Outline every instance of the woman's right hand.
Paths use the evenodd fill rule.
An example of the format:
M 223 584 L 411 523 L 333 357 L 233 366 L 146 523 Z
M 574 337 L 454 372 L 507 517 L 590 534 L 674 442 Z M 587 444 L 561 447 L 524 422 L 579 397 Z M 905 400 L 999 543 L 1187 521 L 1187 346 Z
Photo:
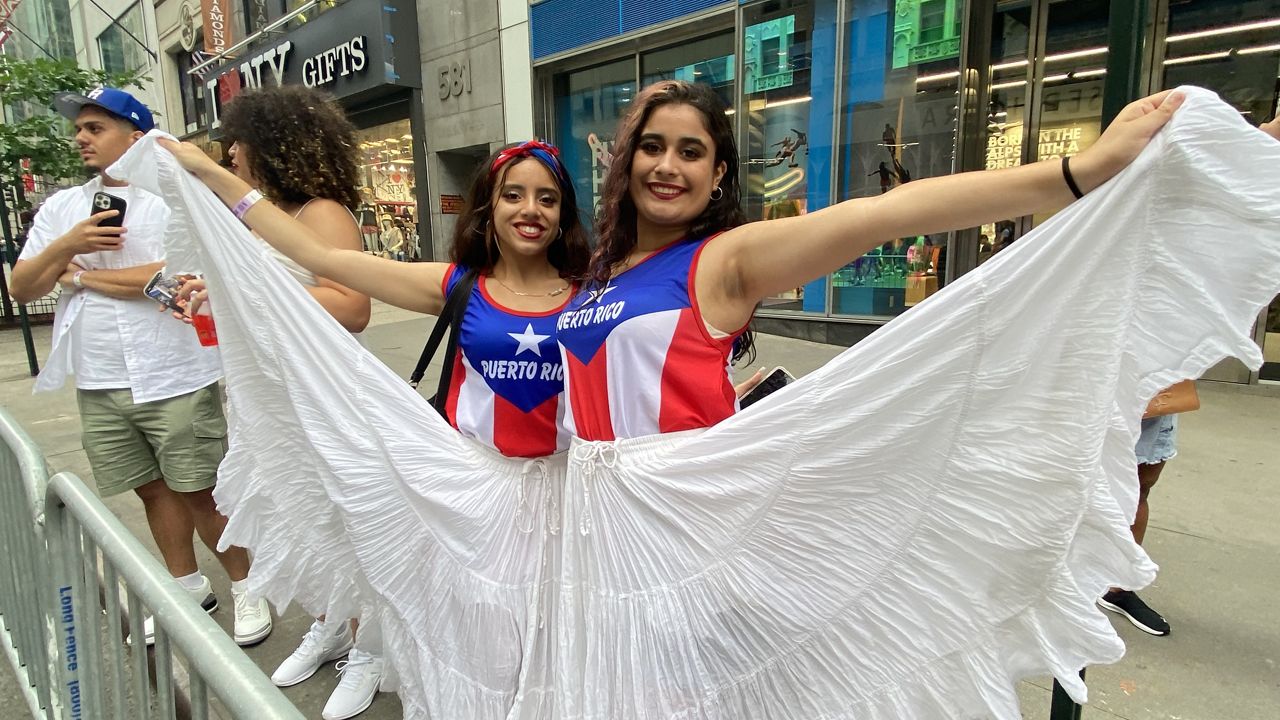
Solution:
M 156 141 L 171 153 L 182 167 L 202 179 L 210 173 L 225 169 L 220 166 L 199 147 L 189 142 L 178 142 L 165 138 L 160 138 Z

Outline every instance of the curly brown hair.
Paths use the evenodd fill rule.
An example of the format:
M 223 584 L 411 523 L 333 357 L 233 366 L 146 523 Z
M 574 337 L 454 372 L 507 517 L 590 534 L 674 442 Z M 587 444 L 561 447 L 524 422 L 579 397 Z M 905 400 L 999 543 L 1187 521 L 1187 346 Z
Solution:
M 270 199 L 301 205 L 314 197 L 333 200 L 353 210 L 359 206 L 357 147 L 355 128 L 336 101 L 326 93 L 302 86 L 287 85 L 247 91 L 237 96 L 224 110 L 221 119 L 225 145 L 235 142 L 248 147 L 250 171 L 260 183 L 262 192 Z
M 462 211 L 455 224 L 450 259 L 456 264 L 489 274 L 497 259 L 496 247 L 490 222 L 493 214 L 493 196 L 496 188 L 500 187 L 511 167 L 521 162 L 538 162 L 544 165 L 556 180 L 561 192 L 560 225 L 558 236 L 547 249 L 547 259 L 563 278 L 576 281 L 585 277 L 590 251 L 585 229 L 580 220 L 575 189 L 557 158 L 552 166 L 540 158 L 532 156 L 518 156 L 511 159 L 495 173 L 491 171 L 496 158 L 521 144 L 510 144 L 492 153 L 474 172 Z

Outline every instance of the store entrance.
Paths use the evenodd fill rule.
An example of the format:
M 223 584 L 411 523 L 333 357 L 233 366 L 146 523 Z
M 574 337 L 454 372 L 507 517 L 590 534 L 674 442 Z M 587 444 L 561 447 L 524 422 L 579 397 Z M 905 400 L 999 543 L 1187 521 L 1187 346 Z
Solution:
M 439 151 L 434 154 L 434 164 L 435 180 L 440 201 L 437 214 L 433 219 L 438 229 L 436 234 L 438 246 L 433 248 L 435 259 L 450 258 L 453 236 L 459 214 L 463 211 L 463 203 L 468 194 L 474 176 L 490 153 L 489 145 L 475 145 L 446 151 Z

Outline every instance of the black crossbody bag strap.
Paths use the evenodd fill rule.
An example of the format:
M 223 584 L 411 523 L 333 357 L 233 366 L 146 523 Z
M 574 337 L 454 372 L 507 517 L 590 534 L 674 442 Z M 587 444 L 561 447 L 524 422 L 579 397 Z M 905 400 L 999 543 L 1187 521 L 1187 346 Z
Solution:
M 435 324 L 414 370 L 410 377 L 410 385 L 416 389 L 437 350 L 446 330 L 451 330 L 443 361 L 440 379 L 436 395 L 430 399 L 433 406 L 443 415 L 444 406 L 447 399 L 456 356 L 461 323 L 479 273 L 473 269 L 467 271 L 447 297 L 445 304 Z

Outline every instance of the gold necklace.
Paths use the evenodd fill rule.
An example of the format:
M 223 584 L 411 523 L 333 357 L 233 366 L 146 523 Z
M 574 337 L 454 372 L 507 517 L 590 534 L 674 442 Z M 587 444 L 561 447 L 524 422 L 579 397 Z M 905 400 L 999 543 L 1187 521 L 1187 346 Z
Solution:
M 515 295 L 525 297 L 552 297 L 557 296 L 563 293 L 570 287 L 569 283 L 553 291 L 542 293 L 526 293 L 515 290 L 494 275 L 489 276 L 509 292 Z

